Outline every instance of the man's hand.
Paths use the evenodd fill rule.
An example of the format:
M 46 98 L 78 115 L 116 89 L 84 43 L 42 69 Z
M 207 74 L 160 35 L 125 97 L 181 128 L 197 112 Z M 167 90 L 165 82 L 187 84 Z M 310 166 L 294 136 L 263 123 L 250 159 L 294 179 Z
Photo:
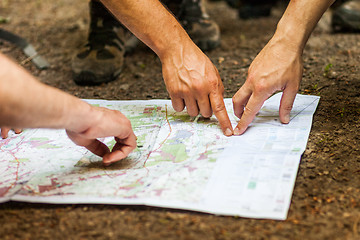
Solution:
M 105 165 L 125 158 L 136 146 L 136 138 L 132 130 L 130 122 L 125 116 L 118 111 L 93 107 L 87 103 L 58 89 L 46 85 L 38 81 L 30 74 L 16 64 L 0 53 L 0 126 L 10 126 L 17 132 L 22 128 L 45 128 L 66 129 L 69 137 L 76 144 L 85 147 L 95 154 L 101 156 Z M 108 147 L 96 139 L 110 136 L 114 136 L 116 141 L 115 145 L 111 153 Z M 9 128 L 2 127 L 1 137 L 4 138 L 8 136 Z M 16 91 L 9 91 L 6 89 L 16 89 Z M 31 91 L 28 90 L 30 86 Z
M 101 0 L 108 9 L 131 31 L 160 57 L 163 69 L 163 76 L 175 110 L 182 111 L 186 105 L 188 113 L 193 117 L 200 113 L 205 117 L 209 117 L 214 113 L 220 124 L 221 128 L 225 135 L 229 136 L 233 134 L 231 123 L 227 114 L 223 100 L 223 93 L 224 89 L 217 70 L 211 62 L 191 40 L 187 33 L 168 10 L 157 0 L 140 1 L 126 0 Z
M 8 134 L 11 129 L 11 128 L 6 127 L 2 127 L 0 128 L 1 130 L 1 138 L 4 139 L 8 137 Z M 20 134 L 22 131 L 22 129 L 16 128 L 14 129 L 13 129 L 16 134 Z
M 175 54 L 163 57 L 162 62 L 163 75 L 167 89 L 170 95 L 174 109 L 177 111 L 181 111 L 186 107 L 187 111 L 190 116 L 196 116 L 200 113 L 204 117 L 211 117 L 214 112 L 220 124 L 223 133 L 227 136 L 233 135 L 233 131 L 223 100 L 223 96 L 224 88 L 218 72 L 216 68 L 208 58 L 192 42 L 188 45 L 179 46 L 180 54 Z
M 250 66 L 247 79 L 245 83 L 234 96 L 233 100 L 235 115 L 241 119 L 234 131 L 235 136 L 243 133 L 254 118 L 267 98 L 277 91 L 283 91 L 279 112 L 281 123 L 288 123 L 290 119 L 290 113 L 302 76 L 303 67 L 302 58 L 302 53 L 310 35 L 322 15 L 326 10 L 335 0 L 314 0 L 312 1 L 302 0 L 290 1 L 288 6 L 278 24 L 277 29 L 273 37 L 255 59 Z
M 264 48 L 253 61 L 249 68 L 247 80 L 244 84 L 233 97 L 233 104 L 235 115 L 241 119 L 234 131 L 234 135 L 240 135 L 244 133 L 248 126 L 253 120 L 267 98 L 277 91 L 283 91 L 279 109 L 280 121 L 286 124 L 290 122 L 290 112 L 299 87 L 302 76 L 303 67 L 301 55 L 302 51 L 297 51 L 290 47 L 286 42 L 281 39 L 273 38 Z
M 76 144 L 84 147 L 93 153 L 103 158 L 103 163 L 107 166 L 128 156 L 128 155 L 136 146 L 136 137 L 133 132 L 130 121 L 121 113 L 118 111 L 97 107 L 93 107 L 93 115 L 97 116 L 92 123 L 92 124 L 85 129 L 79 132 L 68 130 L 66 131 L 70 139 Z M 114 136 L 116 143 L 111 152 L 106 145 L 96 138 L 110 137 L 108 136 Z

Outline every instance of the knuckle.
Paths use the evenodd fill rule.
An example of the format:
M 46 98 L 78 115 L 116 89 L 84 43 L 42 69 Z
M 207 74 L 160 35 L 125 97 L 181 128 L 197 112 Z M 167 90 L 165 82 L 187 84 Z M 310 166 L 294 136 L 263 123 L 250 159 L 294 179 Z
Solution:
M 247 81 L 251 82 L 254 81 L 255 77 L 255 76 L 251 68 L 251 65 L 247 72 Z
M 291 105 L 285 105 L 283 108 L 283 110 L 290 112 L 292 110 L 293 106 Z
M 215 113 L 220 112 L 225 110 L 226 111 L 225 105 L 223 104 L 216 104 L 213 108 L 213 110 Z
M 123 125 L 124 125 L 129 128 L 131 128 L 131 122 L 128 118 L 124 118 L 123 121 Z
M 256 112 L 251 108 L 247 106 L 245 106 L 243 114 L 245 116 L 251 116 L 256 114 Z
M 168 84 L 166 85 L 167 89 L 167 90 L 171 96 L 179 96 L 181 94 L 183 87 L 181 85 L 177 84 Z
M 199 84 L 194 84 L 192 87 L 193 91 L 198 92 L 200 92 L 204 90 L 205 87 L 206 89 L 206 85 L 204 84 L 203 84 L 197 83 Z
M 93 138 L 93 137 L 95 130 L 92 128 L 90 128 L 80 133 L 79 135 L 84 138 L 89 139 Z
M 171 97 L 179 97 L 180 96 L 180 92 L 178 88 L 174 89 L 176 88 L 169 88 L 167 89 Z
M 182 93 L 181 95 L 178 91 L 177 93 L 170 93 L 170 98 L 173 99 L 182 99 L 183 98 Z
M 189 88 L 184 88 L 180 91 L 179 92 L 178 94 L 179 96 L 180 97 L 190 96 L 191 94 L 191 92 Z
M 237 103 L 238 99 L 237 101 L 237 94 L 236 94 L 232 97 L 232 101 L 233 105 Z
M 257 92 L 263 92 L 268 90 L 269 86 L 269 84 L 265 81 L 261 79 L 261 80 L 256 83 L 254 87 L 254 91 Z
M 217 79 L 213 78 L 212 77 L 209 81 L 209 83 L 208 83 L 210 88 L 213 89 L 217 89 L 215 90 L 223 88 L 223 86 L 222 82 Z

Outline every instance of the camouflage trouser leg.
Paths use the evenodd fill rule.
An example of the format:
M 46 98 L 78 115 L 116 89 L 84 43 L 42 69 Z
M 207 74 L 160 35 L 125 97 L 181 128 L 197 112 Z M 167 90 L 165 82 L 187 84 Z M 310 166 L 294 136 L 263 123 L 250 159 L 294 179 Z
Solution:
M 94 85 L 108 82 L 116 79 L 123 67 L 125 48 L 125 30 L 122 26 L 105 7 L 101 2 L 93 0 L 89 2 L 90 14 L 90 22 L 89 33 L 87 41 L 72 58 L 72 66 L 73 78 L 76 83 L 80 85 Z
M 164 5 L 170 10 L 179 21 L 194 42 L 203 50 L 210 50 L 216 48 L 220 43 L 220 30 L 217 24 L 212 20 L 210 18 L 206 11 L 204 1 L 202 0 L 161 0 Z

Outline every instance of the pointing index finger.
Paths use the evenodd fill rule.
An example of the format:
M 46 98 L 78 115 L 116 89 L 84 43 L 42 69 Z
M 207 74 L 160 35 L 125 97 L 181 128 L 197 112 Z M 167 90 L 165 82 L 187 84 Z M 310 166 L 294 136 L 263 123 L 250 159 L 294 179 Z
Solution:
M 254 97 L 254 94 L 252 94 L 246 106 L 245 107 L 244 111 L 238 124 L 234 131 L 234 135 L 240 135 L 244 133 L 248 126 L 253 120 L 261 108 L 266 99 L 267 98 L 264 98 Z
M 222 95 L 220 94 L 214 93 L 210 93 L 210 100 L 212 109 L 215 115 L 219 122 L 221 128 L 224 135 L 229 136 L 233 135 L 233 131 L 231 123 L 228 115 L 226 109 L 223 99 Z

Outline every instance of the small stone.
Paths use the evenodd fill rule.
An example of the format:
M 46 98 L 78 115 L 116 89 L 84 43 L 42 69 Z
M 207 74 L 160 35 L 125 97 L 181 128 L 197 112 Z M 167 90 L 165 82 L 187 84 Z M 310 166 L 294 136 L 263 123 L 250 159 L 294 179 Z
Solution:
M 123 84 L 119 86 L 120 89 L 126 91 L 129 89 L 130 85 L 128 84 Z
M 343 217 L 346 218 L 351 216 L 351 214 L 347 212 L 345 212 L 344 214 L 343 212 Z
M 134 77 L 138 79 L 140 78 L 144 78 L 145 76 L 145 74 L 144 73 L 140 73 L 138 72 L 134 74 Z
M 316 167 L 316 165 L 312 163 L 308 163 L 306 166 L 307 168 L 312 169 Z

